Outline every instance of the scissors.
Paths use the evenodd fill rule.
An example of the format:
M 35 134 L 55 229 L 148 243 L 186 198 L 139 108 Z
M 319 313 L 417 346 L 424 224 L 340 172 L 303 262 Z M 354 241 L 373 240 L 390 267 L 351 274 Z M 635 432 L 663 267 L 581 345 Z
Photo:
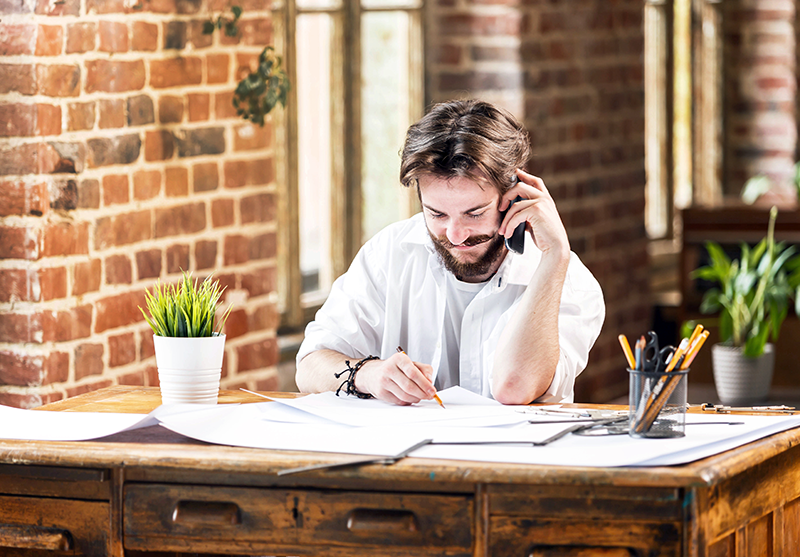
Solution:
M 664 372 L 671 357 L 675 350 L 674 346 L 669 345 L 659 349 L 658 335 L 653 330 L 646 333 L 647 339 L 644 350 L 642 352 L 643 370 L 651 372 Z

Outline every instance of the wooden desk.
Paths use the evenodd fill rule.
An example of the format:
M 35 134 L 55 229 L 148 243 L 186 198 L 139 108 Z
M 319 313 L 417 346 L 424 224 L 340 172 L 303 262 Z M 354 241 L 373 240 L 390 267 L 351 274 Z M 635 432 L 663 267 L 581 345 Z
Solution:
M 800 545 L 800 430 L 788 431 L 699 462 L 676 467 L 598 469 L 461 462 L 409 458 L 391 466 L 374 465 L 278 477 L 275 472 L 292 466 L 347 460 L 353 456 L 215 446 L 183 438 L 157 426 L 89 442 L 0 441 L 0 555 L 156 556 L 154 552 L 255 555 L 531 557 L 535 556 L 647 556 L 794 556 Z M 157 388 L 112 387 L 46 406 L 53 411 L 147 412 L 160 403 Z M 262 400 L 244 393 L 225 392 L 220 402 Z

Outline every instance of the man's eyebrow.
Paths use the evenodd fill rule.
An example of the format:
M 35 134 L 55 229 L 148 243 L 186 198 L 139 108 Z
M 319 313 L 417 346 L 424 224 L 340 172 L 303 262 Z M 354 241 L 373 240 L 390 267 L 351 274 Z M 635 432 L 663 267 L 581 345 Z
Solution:
M 463 214 L 467 214 L 486 209 L 493 203 L 491 202 L 471 208 L 464 211 Z M 445 212 L 434 208 L 427 204 L 423 203 L 422 202 L 422 206 L 432 212 L 442 214 L 446 214 Z

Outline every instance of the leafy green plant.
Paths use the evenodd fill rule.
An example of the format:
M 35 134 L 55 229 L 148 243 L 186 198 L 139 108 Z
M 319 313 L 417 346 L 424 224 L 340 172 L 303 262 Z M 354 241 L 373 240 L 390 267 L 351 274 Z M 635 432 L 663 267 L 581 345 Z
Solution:
M 273 110 L 278 103 L 285 107 L 290 87 L 288 76 L 281 66 L 283 60 L 275 52 L 273 47 L 267 46 L 262 51 L 259 56 L 257 69 L 249 74 L 239 82 L 234 92 L 233 104 L 239 116 L 261 126 L 264 125 L 266 115 Z M 229 19 L 221 14 L 216 20 L 212 19 L 203 23 L 203 34 L 212 34 L 216 29 L 224 30 L 225 34 L 232 37 L 238 35 L 238 28 L 237 23 L 243 12 L 242 7 L 234 6 L 230 9 L 233 17 Z
M 149 314 L 139 307 L 147 322 L 156 335 L 166 337 L 210 337 L 219 335 L 233 307 L 231 304 L 215 326 L 217 305 L 225 289 L 220 287 L 219 282 L 208 277 L 198 286 L 198 280 L 192 281 L 191 274 L 184 272 L 181 281 L 177 284 L 163 284 L 157 280 L 152 292 L 146 290 L 145 295 L 146 304 Z
M 731 260 L 718 243 L 706 241 L 706 247 L 712 263 L 693 271 L 692 276 L 710 281 L 718 285 L 705 292 L 700 309 L 702 313 L 719 313 L 720 336 L 724 344 L 741 347 L 745 356 L 756 357 L 761 355 L 770 336 L 773 342 L 777 340 L 781 326 L 787 314 L 790 301 L 795 299 L 795 311 L 800 315 L 800 255 L 792 257 L 796 248 L 774 241 L 774 229 L 778 211 L 776 207 L 771 208 L 767 237 L 763 239 L 753 248 L 744 243 L 740 246 L 741 254 L 739 260 Z
M 741 192 L 741 198 L 743 202 L 749 205 L 753 204 L 763 195 L 773 188 L 773 182 L 766 175 L 760 174 L 751 177 L 747 180 Z M 792 183 L 798 199 L 800 201 L 800 160 L 793 165 Z

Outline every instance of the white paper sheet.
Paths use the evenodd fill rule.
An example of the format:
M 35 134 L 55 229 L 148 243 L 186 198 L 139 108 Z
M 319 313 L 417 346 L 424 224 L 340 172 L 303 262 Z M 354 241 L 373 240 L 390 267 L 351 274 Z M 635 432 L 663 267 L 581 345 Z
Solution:
M 446 408 L 441 408 L 436 401 L 425 401 L 409 406 L 399 406 L 375 399 L 362 399 L 352 396 L 337 396 L 332 392 L 314 394 L 294 399 L 270 399 L 280 404 L 309 413 L 333 423 L 358 427 L 370 427 L 404 425 L 416 423 L 433 424 L 452 427 L 509 425 L 526 422 L 530 419 L 515 406 L 505 406 L 491 399 L 475 394 L 460 387 L 453 387 L 438 392 Z M 265 409 L 265 415 L 272 411 Z
M 26 410 L 4 406 L 0 406 L 0 439 L 59 441 L 77 441 L 95 439 L 123 431 L 154 425 L 158 423 L 152 414 L 73 412 L 58 412 Z

